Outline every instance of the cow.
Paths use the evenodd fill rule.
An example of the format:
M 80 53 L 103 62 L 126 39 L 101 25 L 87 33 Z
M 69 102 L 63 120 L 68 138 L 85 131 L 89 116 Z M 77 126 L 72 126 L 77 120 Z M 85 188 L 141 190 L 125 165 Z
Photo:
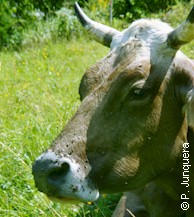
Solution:
M 164 22 L 153 19 L 142 19 L 135 21 L 125 30 L 121 32 L 115 29 L 93 21 L 86 15 L 76 2 L 75 10 L 80 22 L 94 39 L 104 45 L 110 47 L 110 51 L 103 59 L 87 70 L 81 81 L 79 91 L 81 103 L 76 113 L 48 149 L 37 158 L 33 165 L 33 173 L 37 189 L 44 193 L 50 198 L 66 202 L 77 201 L 94 201 L 98 199 L 100 193 L 126 192 L 121 199 L 113 216 L 121 217 L 126 216 L 147 216 L 154 217 L 171 216 L 182 217 L 194 217 L 194 174 L 193 170 L 194 158 L 194 62 L 179 50 L 182 45 L 189 43 L 194 39 L 194 6 L 184 22 L 174 29 Z

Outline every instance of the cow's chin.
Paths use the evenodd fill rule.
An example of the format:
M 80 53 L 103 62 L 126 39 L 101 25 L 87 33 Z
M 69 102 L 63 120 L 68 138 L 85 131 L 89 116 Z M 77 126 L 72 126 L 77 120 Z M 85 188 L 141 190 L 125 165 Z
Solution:
M 52 195 L 47 195 L 48 198 L 54 202 L 65 203 L 76 204 L 80 202 L 86 203 L 91 202 L 92 202 L 96 201 L 99 197 L 99 191 L 95 190 L 93 192 L 90 188 L 89 191 L 89 193 L 76 195 L 77 194 L 71 195 L 64 195 L 63 197 L 62 193 L 60 196 Z
M 91 201 L 84 201 L 72 198 L 64 198 L 66 197 L 62 198 L 63 197 L 59 198 L 51 196 L 47 196 L 50 201 L 51 199 L 51 201 L 63 204 L 77 204 L 81 202 L 86 203 L 91 203 Z
M 58 198 L 60 197 L 48 196 L 47 196 L 51 201 L 59 203 L 64 203 L 77 204 L 79 201 L 80 203 L 80 201 L 73 198 L 67 198 L 63 197 L 65 198 L 62 197 Z

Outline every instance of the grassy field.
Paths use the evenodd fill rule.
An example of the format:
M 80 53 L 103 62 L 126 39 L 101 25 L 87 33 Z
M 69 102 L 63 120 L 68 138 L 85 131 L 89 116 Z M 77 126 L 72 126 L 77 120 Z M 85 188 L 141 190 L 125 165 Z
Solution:
M 4 52 L 0 53 L 0 172 L 0 216 L 33 216 L 46 216 L 75 217 L 110 216 L 111 211 L 115 205 L 118 197 L 114 196 L 103 195 L 98 203 L 85 205 L 81 204 L 75 205 L 60 204 L 49 201 L 46 196 L 36 190 L 31 172 L 32 163 L 37 156 L 50 145 L 52 141 L 59 133 L 65 124 L 72 116 L 79 105 L 79 100 L 78 89 L 80 80 L 86 68 L 90 66 L 107 53 L 107 48 L 91 41 L 81 39 L 79 42 L 73 41 L 67 43 L 66 41 L 60 41 L 56 43 L 49 43 L 31 48 L 26 49 L 20 52 Z M 194 59 L 194 42 L 182 48 L 187 54 Z
M 77 216 L 85 216 L 89 212 L 87 206 L 79 205 L 73 206 L 59 204 L 50 202 L 45 196 L 36 190 L 31 172 L 32 163 L 37 156 L 50 145 L 52 141 L 59 133 L 76 110 L 79 104 L 79 100 L 78 89 L 80 80 L 86 68 L 90 66 L 105 54 L 107 49 L 94 42 L 74 41 L 70 42 L 62 41 L 57 43 L 27 49 L 21 52 L 5 52 L 0 54 L 0 155 L 0 216 Z M 91 204 L 93 211 L 97 212 L 100 210 L 97 204 Z M 103 196 L 101 201 L 105 200 Z

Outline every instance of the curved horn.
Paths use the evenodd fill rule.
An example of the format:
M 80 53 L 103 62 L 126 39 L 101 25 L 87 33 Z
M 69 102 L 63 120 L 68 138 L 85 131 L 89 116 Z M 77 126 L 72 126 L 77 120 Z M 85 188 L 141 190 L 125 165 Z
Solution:
M 108 47 L 110 47 L 110 45 L 112 41 L 113 37 L 121 33 L 115 29 L 104 25 L 99 23 L 92 20 L 84 13 L 76 1 L 75 6 L 75 11 L 78 18 L 80 22 L 83 26 L 96 41 L 99 42 L 104 45 Z
M 193 7 L 185 22 L 184 22 L 169 34 L 168 37 L 167 42 L 168 40 L 168 45 L 172 48 L 177 49 L 182 45 L 191 42 L 194 38 L 194 7 Z

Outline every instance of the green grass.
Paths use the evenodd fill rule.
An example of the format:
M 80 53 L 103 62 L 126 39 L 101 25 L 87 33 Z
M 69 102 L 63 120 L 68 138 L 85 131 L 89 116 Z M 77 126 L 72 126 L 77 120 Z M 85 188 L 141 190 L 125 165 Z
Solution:
M 52 141 L 59 133 L 65 124 L 72 116 L 79 105 L 79 100 L 78 89 L 81 78 L 86 68 L 92 65 L 106 53 L 107 49 L 94 42 L 88 41 L 71 42 L 61 41 L 54 44 L 48 44 L 43 46 L 26 49 L 20 52 L 4 52 L 0 54 L 0 152 L 0 216 L 77 216 L 85 216 L 89 211 L 81 205 L 62 205 L 50 202 L 45 196 L 36 190 L 31 172 L 32 163 L 37 156 L 50 145 Z M 95 213 L 101 210 L 98 205 L 92 204 L 91 206 Z

